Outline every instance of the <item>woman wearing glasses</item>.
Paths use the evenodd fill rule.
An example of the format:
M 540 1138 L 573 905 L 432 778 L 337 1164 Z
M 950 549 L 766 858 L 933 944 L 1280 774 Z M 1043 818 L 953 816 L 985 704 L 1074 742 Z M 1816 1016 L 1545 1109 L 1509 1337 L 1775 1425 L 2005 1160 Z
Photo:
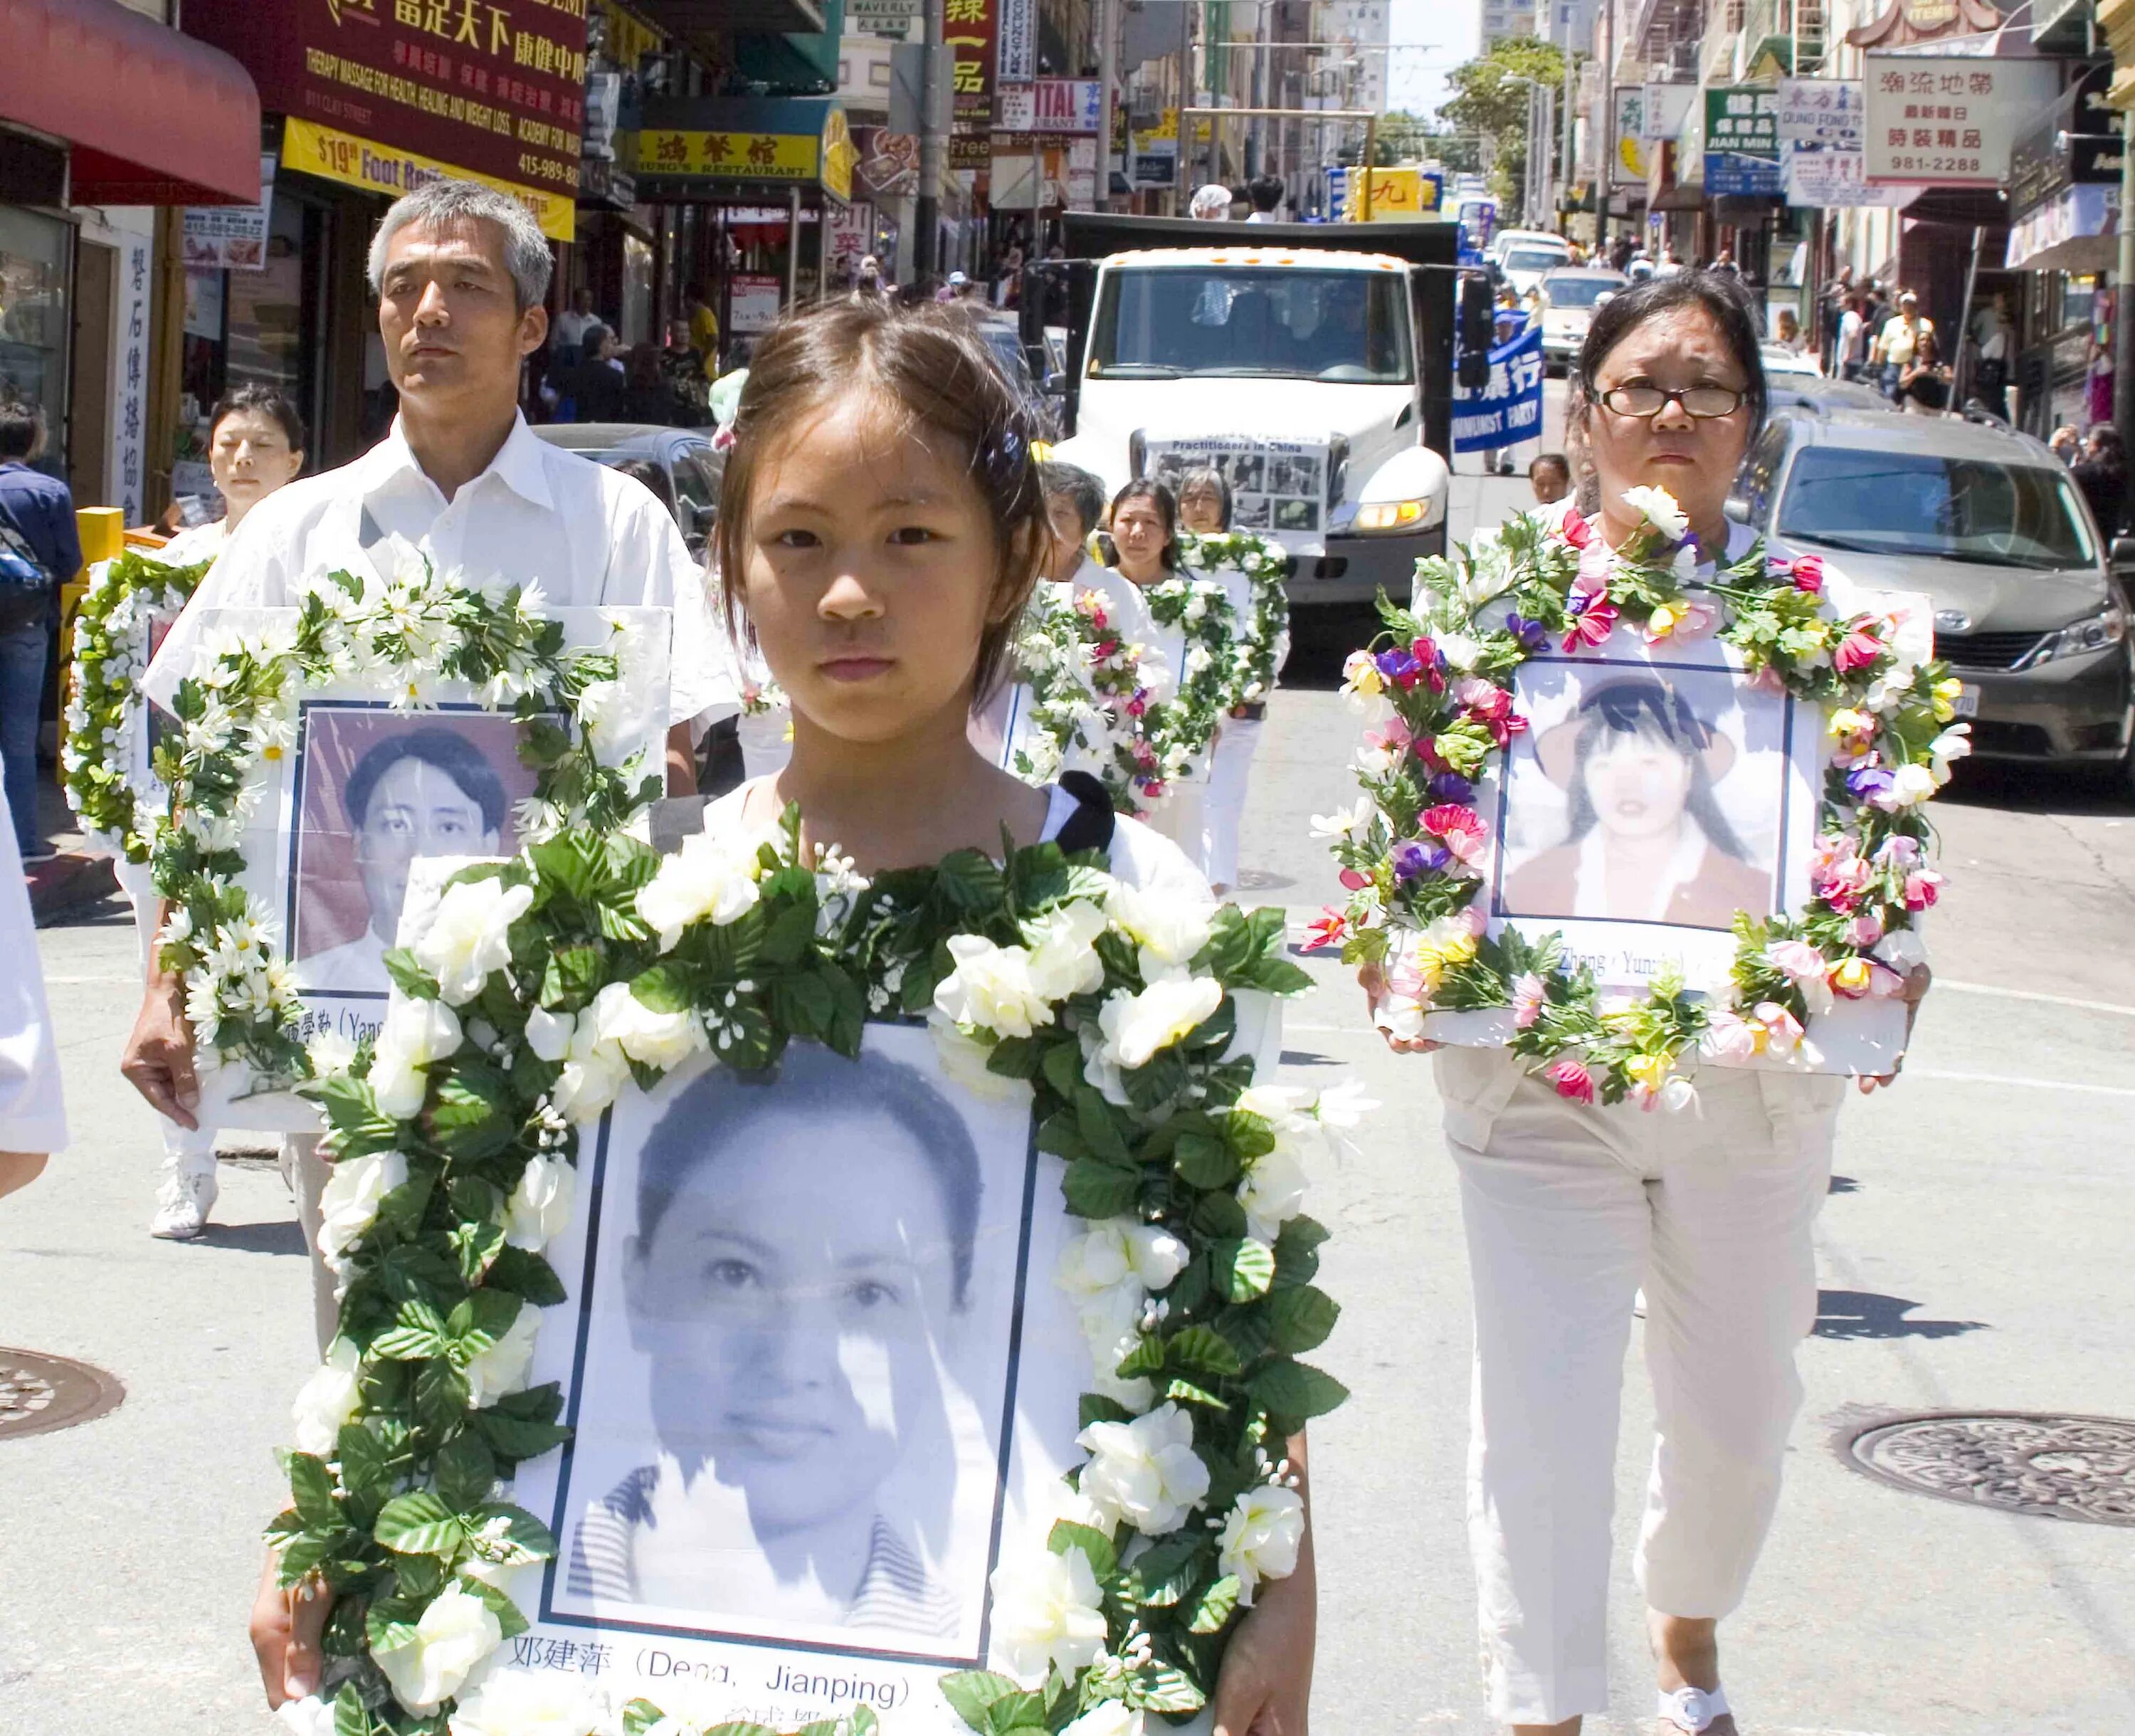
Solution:
M 1459 1167 L 1476 1322 L 1469 1502 L 1489 1710 L 1518 1733 L 1577 1732 L 1583 1714 L 1605 1712 L 1614 1468 L 1624 1356 L 1639 1289 L 1647 1297 L 1643 1355 L 1652 1380 L 1658 1433 L 1634 1559 L 1657 1672 L 1659 1732 L 1736 1736 L 1720 1677 L 1716 1625 L 1739 1604 L 1774 1511 L 1789 1428 L 1803 1395 L 1793 1357 L 1817 1313 L 1812 1224 L 1827 1188 L 1842 1079 L 1707 1068 L 1697 1075 L 1698 1108 L 1681 1116 L 1567 1103 L 1503 1050 L 1443 1048 L 1435 1058 L 1448 1143 Z M 1757 325 L 1733 282 L 1688 270 L 1631 288 L 1598 312 L 1578 360 L 1571 418 L 1588 446 L 1600 487 L 1600 535 L 1615 547 L 1641 522 L 1624 491 L 1658 485 L 1678 499 L 1703 551 L 1734 560 L 1748 551 L 1750 533 L 1725 518 L 1722 502 L 1765 409 Z M 1731 898 L 1741 867 L 1724 849 L 1706 848 L 1696 873 L 1724 878 Z M 1704 738 L 1669 714 L 1678 733 Z

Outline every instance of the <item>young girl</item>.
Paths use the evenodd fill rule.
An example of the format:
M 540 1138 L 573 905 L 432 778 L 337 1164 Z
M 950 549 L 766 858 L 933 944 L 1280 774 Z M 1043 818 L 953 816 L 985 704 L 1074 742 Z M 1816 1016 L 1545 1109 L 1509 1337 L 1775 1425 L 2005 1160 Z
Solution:
M 1034 788 L 989 763 L 968 739 L 967 719 L 1003 675 L 1013 624 L 1034 586 L 1047 533 L 1046 510 L 1024 414 L 973 330 L 949 313 L 857 298 L 824 304 L 773 329 L 755 348 L 724 480 L 716 543 L 719 582 L 726 606 L 792 703 L 792 757 L 775 776 L 747 783 L 707 809 L 706 830 L 767 829 L 797 803 L 804 848 L 835 845 L 864 875 L 934 863 L 959 848 L 998 853 L 1003 839 L 1107 850 L 1112 874 L 1129 885 L 1208 898 L 1206 884 L 1170 843 L 1111 810 L 1095 783 Z M 1310 1529 L 1295 1573 L 1266 1584 L 1230 1640 L 1213 1700 L 1213 1736 L 1290 1736 L 1306 1729 L 1316 1594 Z M 269 1588 L 253 1632 L 271 1703 L 315 1691 L 328 1598 L 298 1597 L 282 1616 Z M 1284 1448 L 1301 1477 L 1307 1462 L 1302 1433 Z M 583 1568 L 591 1574 L 602 1540 L 598 1525 Z

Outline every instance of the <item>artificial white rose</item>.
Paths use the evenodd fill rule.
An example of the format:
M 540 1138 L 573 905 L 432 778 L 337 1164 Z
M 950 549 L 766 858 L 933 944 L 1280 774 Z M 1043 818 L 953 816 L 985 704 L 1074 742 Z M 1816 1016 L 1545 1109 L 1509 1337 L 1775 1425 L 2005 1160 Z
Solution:
M 336 1031 L 321 1031 L 311 1038 L 306 1045 L 307 1058 L 314 1075 L 322 1079 L 345 1074 L 352 1064 L 356 1053 L 356 1045 Z
M 1099 1586 L 1087 1559 L 1079 1549 L 1071 1548 L 1059 1553 L 1034 1550 L 1014 1565 L 1004 1564 L 992 1574 L 994 1649 L 998 1658 L 1021 1680 L 1035 1686 L 1053 1667 L 1070 1677 L 1093 1661 L 1102 1650 L 1106 1632 Z
M 1924 803 L 1934 798 L 1939 786 L 1934 769 L 1929 765 L 1909 764 L 1895 769 L 1890 798 L 1894 805 L 1910 806 Z
M 403 1707 L 419 1714 L 428 1714 L 455 1694 L 472 1671 L 501 1644 L 501 1628 L 497 1618 L 481 1597 L 450 1583 L 429 1604 L 415 1625 L 413 1637 L 406 1644 L 371 1652 L 373 1661 L 384 1673 Z
M 1308 1182 L 1303 1166 L 1286 1143 L 1280 1140 L 1275 1148 L 1256 1158 L 1237 1190 L 1237 1199 L 1247 1214 L 1248 1234 L 1272 1244 L 1284 1224 L 1301 1213 Z
M 1279 1485 L 1260 1484 L 1242 1492 L 1226 1516 L 1219 1537 L 1218 1571 L 1237 1576 L 1241 1585 L 1240 1603 L 1250 1606 L 1256 1587 L 1262 1579 L 1285 1578 L 1295 1570 L 1306 1524 L 1303 1501 L 1296 1491 Z
M 354 1417 L 357 1405 L 357 1372 L 361 1359 L 361 1350 L 350 1340 L 337 1336 L 329 1347 L 322 1364 L 305 1382 L 293 1402 L 294 1443 L 299 1451 L 327 1457 L 334 1455 L 341 1428 Z
M 1090 901 L 1077 901 L 1058 907 L 1021 925 L 1029 953 L 1028 971 L 1035 991 L 1054 1003 L 1099 988 L 1104 982 L 1104 967 L 1095 949 L 1096 940 L 1107 929 L 1108 919 L 1102 904 Z
M 1059 1736 L 1144 1736 L 1144 1714 L 1116 1700 L 1103 1701 L 1064 1727 Z
M 1380 1107 L 1378 1101 L 1371 1098 L 1360 1080 L 1348 1079 L 1319 1091 L 1313 1106 L 1313 1113 L 1322 1127 L 1345 1130 L 1358 1126 L 1364 1114 Z
M 1146 1064 L 1158 1051 L 1180 1040 L 1216 1011 L 1222 999 L 1222 989 L 1213 977 L 1161 977 L 1138 994 L 1121 990 L 1107 997 L 1099 1016 L 1106 1057 L 1124 1069 L 1132 1070 Z
M 1443 656 L 1448 667 L 1455 671 L 1464 672 L 1472 670 L 1481 652 L 1480 643 L 1469 635 L 1448 632 L 1433 635 L 1433 644 Z
M 605 1701 L 583 1676 L 560 1671 L 501 1669 L 488 1673 L 472 1692 L 462 1700 L 447 1722 L 450 1736 L 601 1736 L 612 1728 Z
M 594 1009 L 589 1009 L 575 1021 L 566 1059 L 551 1095 L 555 1111 L 579 1123 L 592 1120 L 614 1101 L 631 1077 L 627 1061 L 620 1048 L 602 1041 Z
M 316 1241 L 320 1252 L 330 1263 L 338 1262 L 370 1229 L 383 1197 L 406 1183 L 409 1174 L 407 1157 L 395 1150 L 341 1159 L 332 1165 L 320 1199 L 321 1222 Z
M 637 895 L 637 914 L 659 933 L 661 951 L 671 950 L 687 926 L 708 919 L 716 926 L 729 925 L 760 902 L 756 875 L 759 866 L 753 841 L 729 833 L 698 832 L 685 837 L 679 851 L 663 859 L 653 879 Z
M 369 1078 L 381 1112 L 396 1119 L 407 1119 L 420 1113 L 427 1093 L 428 1080 L 422 1069 L 458 1050 L 463 1037 L 458 1016 L 440 1001 L 396 998 L 390 1007 L 376 1040 Z
M 313 1695 L 300 1700 L 286 1700 L 277 1710 L 278 1719 L 298 1736 L 336 1736 L 336 1717 L 334 1705 Z
M 554 1064 L 564 1060 L 569 1052 L 577 1021 L 569 1013 L 557 1013 L 537 1007 L 529 1014 L 525 1032 L 527 1045 L 540 1060 Z
M 509 929 L 530 908 L 534 895 L 531 885 L 507 886 L 500 878 L 493 877 L 448 885 L 427 929 L 412 949 L 418 965 L 438 980 L 441 997 L 448 1006 L 459 1006 L 478 996 L 490 974 L 510 963 Z
M 646 1006 L 635 997 L 627 983 L 617 982 L 603 987 L 589 1011 L 598 1045 L 615 1047 L 629 1058 L 665 1072 L 708 1045 L 703 1024 L 690 1011 L 659 1012 Z
M 1080 1480 L 1081 1492 L 1100 1507 L 1148 1535 L 1160 1535 L 1178 1530 L 1209 1488 L 1209 1469 L 1194 1448 L 1192 1418 L 1177 1404 L 1168 1401 L 1150 1413 L 1125 1423 L 1095 1423 L 1078 1434 L 1076 1441 L 1092 1456 Z
M 1313 837 L 1329 840 L 1342 838 L 1361 842 L 1368 834 L 1377 811 L 1370 797 L 1363 797 L 1350 808 L 1338 807 L 1328 815 L 1312 815 L 1310 824 Z
M 1084 1057 L 1083 1079 L 1110 1103 L 1119 1108 L 1132 1107 L 1117 1063 L 1108 1057 L 1101 1031 L 1093 1022 L 1084 1021 L 1078 1026 L 1076 1034 Z
M 562 1159 L 538 1155 L 528 1160 L 506 1208 L 506 1240 L 511 1246 L 537 1253 L 569 1226 L 574 1198 L 575 1171 L 570 1164 Z
M 1214 906 L 1175 893 L 1151 893 L 1118 883 L 1107 895 L 1105 909 L 1110 921 L 1135 940 L 1140 949 L 1140 968 L 1145 982 L 1153 982 L 1161 977 L 1183 974 L 1208 942 Z
M 1919 929 L 1910 928 L 1888 931 L 1873 949 L 1872 955 L 1902 976 L 1909 976 L 1916 968 L 1928 962 L 1928 953 L 1925 942 Z
M 509 1327 L 493 1345 L 472 1357 L 462 1370 L 469 1388 L 470 1408 L 479 1409 L 525 1387 L 538 1334 L 540 1310 L 524 1302 Z
M 1624 503 L 1670 542 L 1680 541 L 1690 530 L 1687 517 L 1668 490 L 1658 487 L 1636 487 L 1624 491 L 1622 497 Z
M 1060 1285 L 1074 1295 L 1091 1295 L 1131 1281 L 1145 1290 L 1166 1288 L 1186 1266 L 1191 1255 L 1184 1243 L 1160 1225 L 1145 1224 L 1124 1216 L 1093 1222 L 1086 1232 L 1072 1239 L 1063 1249 L 1057 1273 Z
M 944 1016 L 959 1025 L 986 1029 L 1001 1036 L 1029 1037 L 1036 1028 L 1054 1022 L 1051 998 L 1041 993 L 1032 979 L 1029 953 L 1021 946 L 1001 948 L 981 936 L 965 934 L 951 937 L 948 945 L 956 968 L 937 986 L 933 1004 Z

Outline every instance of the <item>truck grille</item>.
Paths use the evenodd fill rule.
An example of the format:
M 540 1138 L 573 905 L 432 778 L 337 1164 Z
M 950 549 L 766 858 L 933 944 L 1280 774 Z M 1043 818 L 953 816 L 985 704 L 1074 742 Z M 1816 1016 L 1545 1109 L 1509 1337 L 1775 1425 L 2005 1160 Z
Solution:
M 1953 667 L 1985 670 L 2012 670 L 2025 660 L 2045 636 L 2037 632 L 1989 633 L 1966 634 L 1936 633 L 1934 647 L 1936 655 Z

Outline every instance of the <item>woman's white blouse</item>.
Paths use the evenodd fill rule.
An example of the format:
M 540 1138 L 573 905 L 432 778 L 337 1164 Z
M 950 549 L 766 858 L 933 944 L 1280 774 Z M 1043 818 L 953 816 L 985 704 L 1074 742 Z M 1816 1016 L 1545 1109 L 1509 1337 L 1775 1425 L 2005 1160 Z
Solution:
M 6 822 L 6 803 L 0 798 L 0 955 L 10 962 L 0 973 L 0 1151 L 50 1153 L 69 1143 L 56 1044 L 50 1018 L 27 885 L 12 825 Z

